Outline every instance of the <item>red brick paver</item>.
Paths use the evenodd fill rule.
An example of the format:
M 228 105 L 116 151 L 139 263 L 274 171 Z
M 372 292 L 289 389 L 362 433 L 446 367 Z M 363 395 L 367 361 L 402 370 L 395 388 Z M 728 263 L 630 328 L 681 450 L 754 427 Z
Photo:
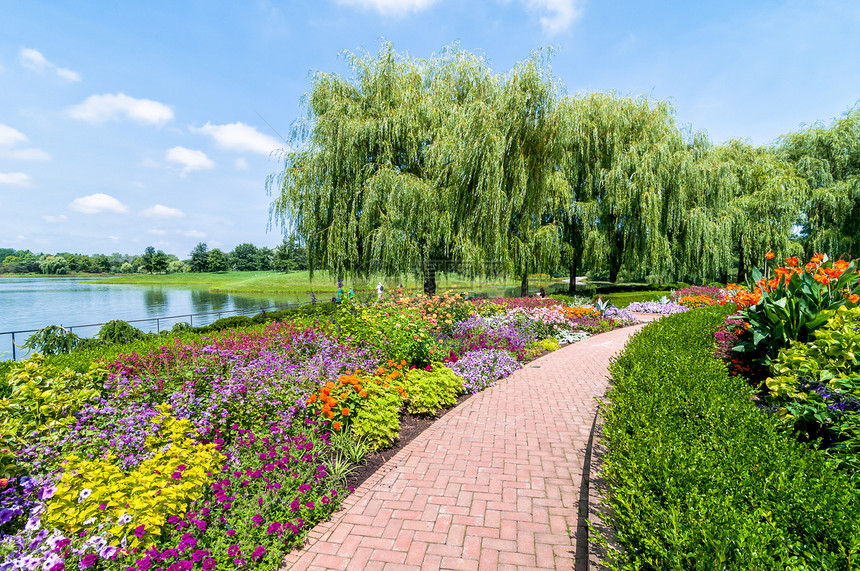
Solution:
M 606 392 L 609 360 L 641 325 L 598 335 L 539 358 L 491 388 L 475 396 L 443 417 L 405 447 L 344 501 L 342 509 L 328 522 L 320 524 L 311 533 L 307 546 L 286 556 L 282 569 L 569 569 L 587 567 L 587 550 L 576 546 L 580 509 L 581 489 L 585 453 L 597 406 L 596 399 Z

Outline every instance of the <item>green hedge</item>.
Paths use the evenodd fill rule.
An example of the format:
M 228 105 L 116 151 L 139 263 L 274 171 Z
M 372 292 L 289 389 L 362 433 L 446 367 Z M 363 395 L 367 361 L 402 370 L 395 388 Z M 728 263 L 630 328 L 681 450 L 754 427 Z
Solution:
M 612 564 L 614 569 L 833 569 L 860 569 L 860 514 L 858 492 L 846 473 L 834 470 L 823 458 L 778 430 L 775 419 L 758 409 L 752 400 L 754 392 L 741 378 L 729 376 L 723 363 L 713 357 L 713 333 L 730 309 L 717 306 L 662 318 L 635 335 L 622 355 L 610 366 L 613 382 L 604 428 L 609 448 L 603 470 L 609 486 L 608 504 L 612 507 L 615 538 L 624 549 Z

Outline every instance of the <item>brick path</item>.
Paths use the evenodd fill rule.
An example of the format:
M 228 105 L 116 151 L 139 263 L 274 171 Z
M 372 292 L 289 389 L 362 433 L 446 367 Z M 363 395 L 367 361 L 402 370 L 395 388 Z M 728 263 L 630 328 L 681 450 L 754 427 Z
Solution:
M 315 527 L 305 548 L 288 555 L 281 569 L 554 569 L 587 569 L 588 551 L 578 527 L 587 511 L 588 489 L 581 487 L 586 450 L 596 411 L 596 401 L 607 389 L 607 367 L 610 357 L 622 349 L 628 337 L 643 326 L 636 326 L 605 333 L 565 347 L 532 362 L 492 388 L 472 397 L 419 435 L 345 500 L 342 509 L 329 521 Z

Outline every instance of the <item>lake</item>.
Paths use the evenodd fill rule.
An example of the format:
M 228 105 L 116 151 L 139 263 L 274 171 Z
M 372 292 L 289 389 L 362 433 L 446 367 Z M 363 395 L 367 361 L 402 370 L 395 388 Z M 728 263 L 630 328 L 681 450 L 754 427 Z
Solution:
M 190 322 L 197 326 L 208 324 L 220 318 L 241 313 L 248 315 L 258 313 L 261 308 L 281 307 L 311 302 L 307 294 L 248 294 L 212 293 L 206 287 L 200 288 L 89 283 L 96 278 L 66 277 L 0 277 L 0 360 L 12 358 L 12 337 L 2 332 L 36 330 L 52 324 L 72 328 L 75 333 L 83 337 L 94 336 L 98 331 L 101 323 L 116 319 L 128 321 L 141 330 L 151 332 L 168 329 L 178 322 Z M 472 287 L 469 292 L 513 296 L 518 295 L 519 287 Z M 31 335 L 33 331 L 15 334 L 15 342 L 19 347 Z M 16 350 L 18 359 L 25 355 L 25 350 Z
M 192 322 L 195 326 L 208 324 L 219 318 L 240 313 L 251 314 L 259 312 L 260 308 L 289 305 L 310 301 L 297 295 L 211 293 L 207 288 L 93 284 L 86 278 L 0 277 L 0 332 L 6 332 L 38 329 L 52 324 L 72 327 L 76 334 L 86 337 L 96 334 L 100 326 L 82 327 L 78 326 L 102 323 L 115 319 L 128 321 L 147 320 L 132 324 L 143 331 L 152 332 L 169 328 L 178 321 Z M 12 358 L 11 335 L 0 335 L 0 360 Z M 15 334 L 15 343 L 20 346 L 32 333 Z M 16 350 L 20 359 L 22 351 Z

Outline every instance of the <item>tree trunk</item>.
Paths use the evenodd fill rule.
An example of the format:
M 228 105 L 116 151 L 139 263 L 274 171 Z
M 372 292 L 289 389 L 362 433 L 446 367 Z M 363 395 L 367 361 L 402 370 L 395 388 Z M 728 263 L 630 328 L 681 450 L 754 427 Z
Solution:
M 569 268 L 570 272 L 570 277 L 568 291 L 569 294 L 574 295 L 576 291 L 576 278 L 578 267 L 577 260 L 574 260 Z
M 521 276 L 521 280 L 520 297 L 528 297 L 528 275 L 526 274 Z
M 422 261 L 422 273 L 424 276 L 424 293 L 427 295 L 435 295 L 436 291 L 436 268 L 434 263 L 431 261 L 425 266 Z
M 737 275 L 736 283 L 740 284 L 745 282 L 746 278 L 745 262 L 743 249 L 742 240 L 739 239 L 738 245 L 739 249 L 739 263 Z
M 620 266 L 615 264 L 611 264 L 609 270 L 609 281 L 614 284 L 617 280 L 620 270 Z

